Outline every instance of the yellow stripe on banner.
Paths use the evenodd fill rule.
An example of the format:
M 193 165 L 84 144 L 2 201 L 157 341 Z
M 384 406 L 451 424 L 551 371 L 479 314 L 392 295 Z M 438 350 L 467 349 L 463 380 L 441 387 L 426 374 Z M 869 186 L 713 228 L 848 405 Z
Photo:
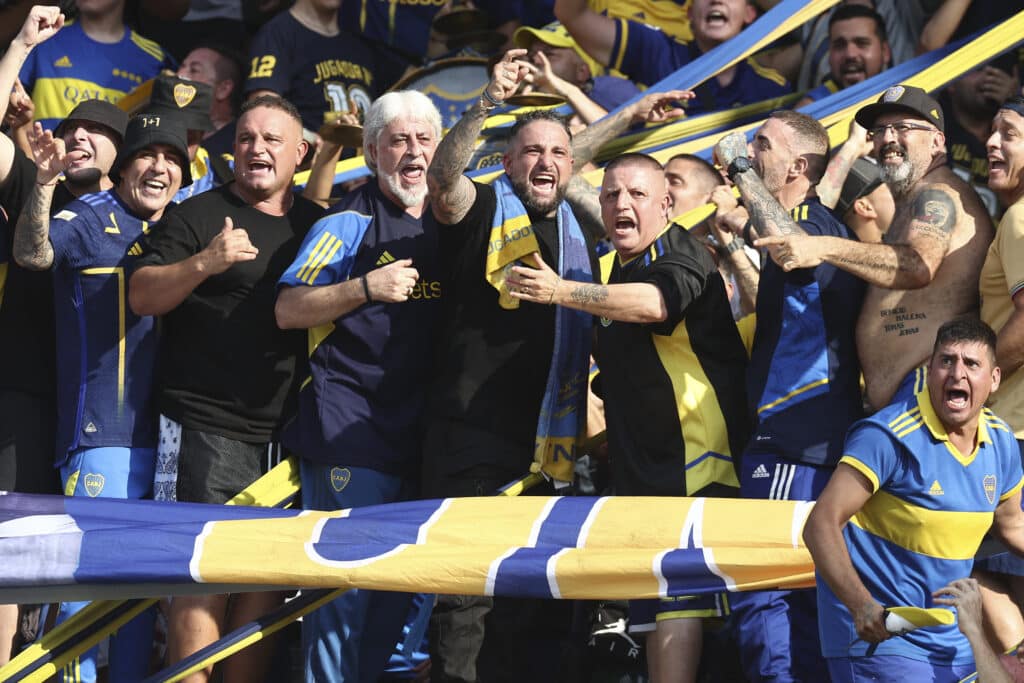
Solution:
M 941 559 L 966 560 L 973 558 L 986 531 L 992 526 L 993 512 L 978 512 L 931 510 L 913 505 L 885 491 L 876 491 L 864 506 L 850 521 L 858 527 L 909 551 Z M 959 533 L 949 535 L 948 530 L 955 527 Z

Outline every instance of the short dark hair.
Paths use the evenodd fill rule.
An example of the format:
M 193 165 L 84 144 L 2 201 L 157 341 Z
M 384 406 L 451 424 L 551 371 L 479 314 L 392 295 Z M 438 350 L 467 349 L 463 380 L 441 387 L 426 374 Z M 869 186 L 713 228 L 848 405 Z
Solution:
M 833 25 L 838 22 L 855 18 L 863 18 L 872 19 L 875 23 L 875 32 L 877 36 L 882 43 L 887 43 L 887 31 L 883 17 L 873 8 L 862 5 L 850 4 L 837 7 L 829 19 L 828 27 L 830 38 Z
M 532 110 L 521 116 L 517 117 L 516 121 L 512 127 L 509 136 L 509 140 L 516 138 L 523 128 L 535 122 L 542 121 L 547 121 L 558 125 L 564 129 L 571 143 L 572 135 L 568 123 L 568 118 L 549 109 Z
M 664 173 L 664 166 L 653 157 L 647 154 L 636 152 L 628 152 L 620 155 L 611 160 L 604 168 L 604 172 L 607 173 L 620 166 L 633 165 L 645 167 L 660 173 Z
M 770 118 L 778 119 L 789 127 L 795 134 L 800 154 L 807 157 L 808 164 L 807 175 L 812 184 L 816 185 L 824 175 L 828 163 L 830 142 L 827 131 L 817 120 L 805 114 L 789 110 L 777 110 L 770 113 Z
M 709 186 L 708 192 L 710 192 L 717 186 L 725 183 L 721 175 L 713 165 L 705 159 L 697 155 L 686 153 L 682 153 L 673 156 L 665 164 L 666 169 L 671 162 L 679 160 L 691 163 L 696 166 L 697 173 L 705 182 L 705 186 Z
M 275 94 L 264 94 L 248 100 L 243 104 L 237 117 L 240 118 L 251 110 L 261 107 L 279 110 L 287 114 L 302 127 L 302 121 L 301 116 L 296 106 L 286 99 Z
M 233 112 L 237 112 L 242 104 L 244 95 L 245 73 L 245 58 L 240 52 L 233 48 L 211 42 L 203 41 L 191 49 L 207 49 L 216 53 L 219 58 L 215 66 L 216 79 L 218 83 L 225 80 L 231 80 L 235 86 L 232 92 L 230 103 Z
M 932 355 L 943 345 L 965 342 L 983 344 L 988 348 L 990 356 L 994 364 L 997 339 L 997 335 L 991 327 L 977 317 L 965 315 L 949 320 L 938 329 Z

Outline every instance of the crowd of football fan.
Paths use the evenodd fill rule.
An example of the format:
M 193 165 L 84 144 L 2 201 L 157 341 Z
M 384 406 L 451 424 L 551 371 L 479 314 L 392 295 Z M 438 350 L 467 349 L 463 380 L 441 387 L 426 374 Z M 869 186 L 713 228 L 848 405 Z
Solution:
M 802 107 L 1005 20 L 1024 8 L 1020 0 L 847 0 L 688 92 L 647 88 L 741 33 L 778 0 L 398 0 L 238 0 L 74 0 L 51 6 L 8 3 L 0 79 L 4 133 L 0 138 L 0 491 L 224 504 L 291 454 L 299 459 L 303 509 L 333 510 L 422 498 L 488 496 L 538 473 L 524 495 L 708 496 L 814 501 L 802 534 L 816 564 L 817 589 L 709 592 L 618 604 L 353 590 L 303 618 L 294 667 L 309 681 L 774 681 L 910 681 L 1013 681 L 1013 650 L 1024 638 L 1024 515 L 1021 504 L 1024 421 L 1024 54 L 1014 46 L 933 93 L 899 83 L 858 111 L 840 148 Z M 283 603 L 290 593 L 175 597 L 139 615 L 60 673 L 61 680 L 133 681 L 182 660 Z M 731 132 L 717 141 L 712 157 L 623 153 L 594 168 L 601 147 L 629 130 L 776 99 L 751 137 Z M 86 603 L 0 606 L 0 664 Z M 447 64 L 475 64 L 485 84 L 448 123 L 429 96 L 401 85 Z M 288 647 L 268 638 L 187 680 L 259 681 L 287 678 Z M 494 133 L 487 119 L 527 94 L 554 96 L 563 108 L 537 107 Z M 486 184 L 466 175 L 484 134 L 505 172 Z M 362 153 L 371 176 L 336 183 L 338 160 Z M 956 624 L 921 608 L 945 607 L 956 607 Z

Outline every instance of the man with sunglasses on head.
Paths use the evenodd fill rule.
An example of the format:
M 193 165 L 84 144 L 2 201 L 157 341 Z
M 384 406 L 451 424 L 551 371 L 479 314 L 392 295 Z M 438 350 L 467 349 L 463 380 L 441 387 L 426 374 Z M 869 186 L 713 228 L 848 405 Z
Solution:
M 875 411 L 919 386 L 936 331 L 941 323 L 959 315 L 978 312 L 978 277 L 995 230 L 978 194 L 946 165 L 944 116 L 940 105 L 921 89 L 898 84 L 886 90 L 878 101 L 857 111 L 856 122 L 868 130 L 882 177 L 895 199 L 895 216 L 881 244 L 870 244 L 837 238 L 799 235 L 771 236 L 754 243 L 769 248 L 772 257 L 785 271 L 828 263 L 864 279 L 869 285 L 857 325 L 857 346 L 865 381 L 867 402 Z

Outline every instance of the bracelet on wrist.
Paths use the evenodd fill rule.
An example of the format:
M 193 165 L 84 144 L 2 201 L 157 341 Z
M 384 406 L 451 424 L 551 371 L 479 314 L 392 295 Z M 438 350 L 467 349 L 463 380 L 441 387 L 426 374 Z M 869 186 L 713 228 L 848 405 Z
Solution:
M 370 292 L 367 276 L 363 275 L 360 279 L 362 284 L 365 297 L 367 303 L 372 303 L 373 299 Z
M 717 251 L 722 256 L 729 256 L 738 251 L 742 250 L 745 244 L 743 238 L 736 236 L 727 245 L 718 247 Z
M 505 103 L 496 99 L 490 95 L 486 87 L 482 90 L 482 100 L 485 100 L 493 106 L 487 108 L 486 105 L 483 105 L 483 101 L 480 103 L 487 109 L 491 109 L 495 107 L 501 106 Z

